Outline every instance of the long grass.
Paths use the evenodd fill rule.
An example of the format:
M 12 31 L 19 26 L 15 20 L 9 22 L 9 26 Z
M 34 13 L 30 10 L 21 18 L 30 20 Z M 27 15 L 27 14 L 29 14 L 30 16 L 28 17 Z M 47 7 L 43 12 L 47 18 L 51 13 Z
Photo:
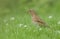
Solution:
M 45 4 L 46 3 L 46 1 L 42 1 L 42 0 L 40 1 L 40 0 L 37 1 L 35 0 L 35 1 L 31 1 L 29 2 L 29 1 L 26 2 L 26 1 L 23 1 L 21 0 L 21 1 L 18 1 L 18 3 L 16 2 L 17 4 L 14 4 L 14 2 L 11 0 L 9 3 L 12 1 L 12 2 L 10 6 L 8 6 L 8 8 L 2 8 L 0 9 L 1 12 L 0 12 L 0 39 L 60 39 L 60 11 L 59 10 L 60 10 L 60 7 L 59 7 L 60 5 L 59 5 L 59 0 L 56 2 L 56 5 L 55 2 L 54 2 L 53 6 L 49 5 L 47 6 L 48 3 L 47 4 Z M 31 15 L 28 13 L 28 11 L 30 8 L 33 8 L 36 11 L 39 17 L 41 17 L 45 22 L 48 23 L 49 26 L 51 26 L 54 30 L 48 28 L 39 27 L 38 29 L 37 25 L 35 25 L 31 22 Z M 51 18 L 49 16 L 53 16 Z M 41 3 L 40 3 L 41 2 Z M 17 4 L 18 4 L 18 5 Z

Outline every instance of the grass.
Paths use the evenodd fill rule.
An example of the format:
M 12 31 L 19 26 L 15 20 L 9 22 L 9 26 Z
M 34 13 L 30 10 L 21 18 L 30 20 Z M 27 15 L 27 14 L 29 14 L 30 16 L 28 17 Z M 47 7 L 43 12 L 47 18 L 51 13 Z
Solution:
M 41 4 L 39 4 L 40 3 L 40 1 L 37 3 L 37 1 L 34 1 L 30 3 L 30 2 L 28 2 L 24 4 L 24 2 L 21 0 L 22 1 L 20 4 L 22 3 L 22 5 L 17 5 L 15 6 L 14 4 L 12 4 L 14 2 L 11 0 L 12 2 L 11 4 L 12 4 L 12 7 L 10 6 L 10 8 L 7 9 L 7 8 L 5 8 L 4 9 L 2 8 L 0 9 L 1 12 L 0 12 L 0 39 L 60 39 L 60 24 L 57 23 L 60 21 L 60 11 L 59 10 L 60 10 L 60 7 L 59 7 L 60 5 L 59 5 L 59 0 L 58 3 L 55 4 L 54 6 L 47 6 L 47 4 L 45 4 L 45 2 L 43 1 L 41 2 Z M 33 8 L 37 13 L 39 17 L 40 17 L 54 29 L 54 31 L 51 29 L 40 27 L 38 29 L 37 26 L 33 24 L 31 21 L 31 17 L 30 14 L 27 12 L 29 10 L 29 8 Z M 49 16 L 52 16 L 52 18 L 49 18 Z M 42 2 L 44 2 L 42 3 Z M 16 8 L 16 7 L 18 7 Z M 10 9 L 10 8 L 12 8 Z M 20 2 L 20 1 L 19 1 Z M 28 4 L 27 4 L 28 3 Z M 37 4 L 36 4 L 37 3 Z
M 40 28 L 42 29 L 40 31 L 37 27 L 36 29 L 36 26 L 31 23 L 31 19 L 30 15 L 19 16 L 21 15 L 18 14 L 17 16 L 16 14 L 12 15 L 11 14 L 9 15 L 4 16 L 6 17 L 0 18 L 0 38 L 3 39 L 60 39 L 60 32 L 58 32 L 60 29 L 60 25 L 58 24 L 57 23 L 59 19 L 59 18 L 53 16 L 53 18 L 49 19 L 47 15 L 47 18 L 46 15 L 43 19 L 48 23 L 49 23 L 49 26 L 50 24 L 52 28 L 56 30 L 55 31 L 44 28 Z M 57 18 L 57 19 L 56 20 L 56 18 Z M 46 21 L 46 19 L 47 19 L 47 20 Z M 53 32 L 52 33 L 52 31 L 53 31 Z

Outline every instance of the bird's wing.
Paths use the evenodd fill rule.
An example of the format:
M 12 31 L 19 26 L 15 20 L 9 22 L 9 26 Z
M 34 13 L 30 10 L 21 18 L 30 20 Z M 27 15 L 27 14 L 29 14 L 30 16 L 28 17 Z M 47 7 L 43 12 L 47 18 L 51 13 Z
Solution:
M 44 24 L 46 23 L 41 20 L 37 20 L 38 23 Z
M 45 25 L 46 24 L 41 18 L 37 17 L 36 21 L 41 24 Z

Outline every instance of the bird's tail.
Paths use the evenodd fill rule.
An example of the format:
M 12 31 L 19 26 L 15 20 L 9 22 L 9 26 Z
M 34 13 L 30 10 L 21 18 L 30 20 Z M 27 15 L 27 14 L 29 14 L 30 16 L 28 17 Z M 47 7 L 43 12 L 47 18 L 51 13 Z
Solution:
M 45 25 L 45 27 L 49 29 L 54 31 L 55 29 L 49 25 Z

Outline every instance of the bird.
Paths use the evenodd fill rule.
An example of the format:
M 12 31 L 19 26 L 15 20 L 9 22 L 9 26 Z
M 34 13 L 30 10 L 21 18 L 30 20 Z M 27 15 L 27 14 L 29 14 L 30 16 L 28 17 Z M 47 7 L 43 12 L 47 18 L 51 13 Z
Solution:
M 29 9 L 29 13 L 31 14 L 32 20 L 33 23 L 36 24 L 41 27 L 49 27 L 47 23 L 42 20 L 36 13 L 33 9 Z

